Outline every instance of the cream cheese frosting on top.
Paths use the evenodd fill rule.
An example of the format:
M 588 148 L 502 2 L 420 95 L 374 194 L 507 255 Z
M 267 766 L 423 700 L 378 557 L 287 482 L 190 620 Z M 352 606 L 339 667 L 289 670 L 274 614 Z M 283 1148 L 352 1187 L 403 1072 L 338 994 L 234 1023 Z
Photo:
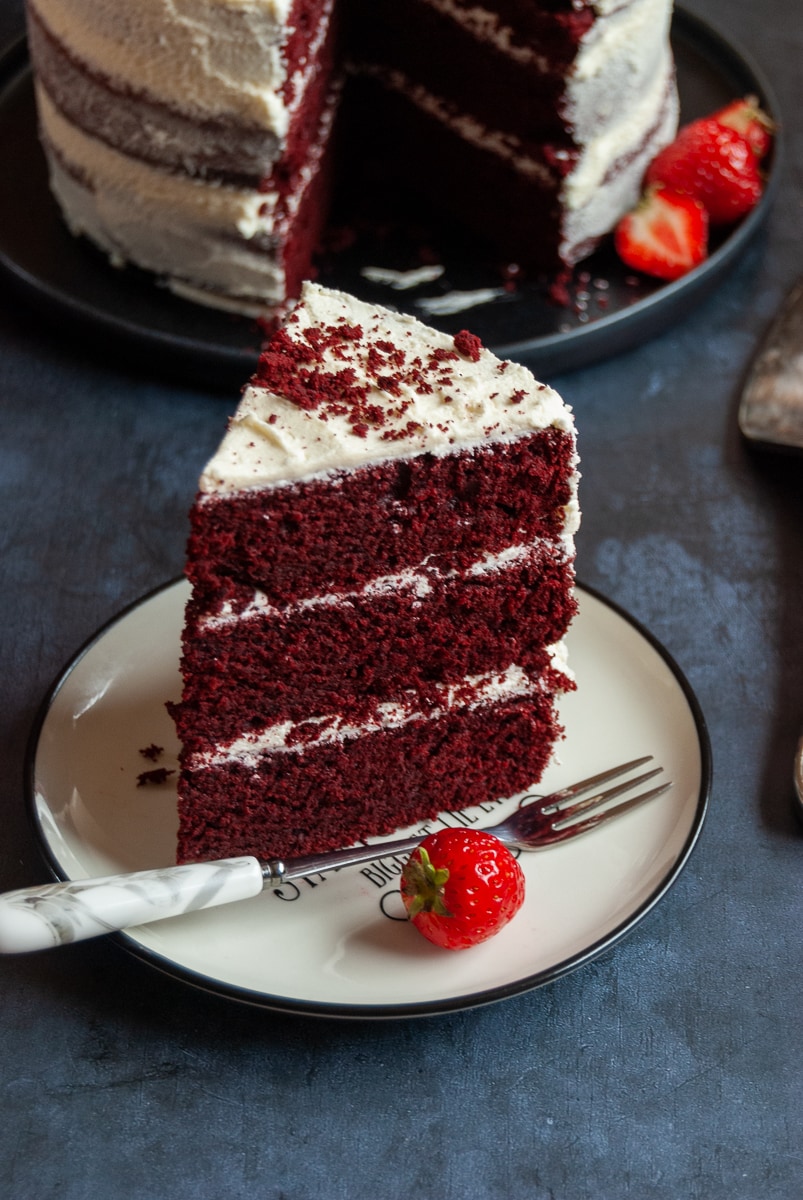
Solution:
M 537 382 L 524 366 L 499 359 L 469 335 L 452 336 L 432 330 L 413 317 L 362 302 L 342 293 L 308 283 L 285 331 L 285 351 L 298 347 L 300 358 L 285 388 L 278 392 L 270 365 L 261 374 L 275 384 L 260 382 L 260 372 L 246 389 L 219 448 L 202 472 L 201 493 L 220 494 L 280 484 L 424 452 L 441 455 L 484 444 L 489 440 L 513 440 L 550 427 L 572 432 L 574 425 L 571 411 L 555 390 Z M 295 378 L 313 375 L 312 391 L 323 398 L 314 406 L 303 406 L 292 394 Z M 306 356 L 313 345 L 314 362 Z
M 281 53 L 293 0 L 135 0 L 28 0 L 40 18 L 70 54 L 110 80 L 135 86 L 170 106 L 199 116 L 228 114 L 261 126 L 275 127 L 276 92 L 287 78 Z

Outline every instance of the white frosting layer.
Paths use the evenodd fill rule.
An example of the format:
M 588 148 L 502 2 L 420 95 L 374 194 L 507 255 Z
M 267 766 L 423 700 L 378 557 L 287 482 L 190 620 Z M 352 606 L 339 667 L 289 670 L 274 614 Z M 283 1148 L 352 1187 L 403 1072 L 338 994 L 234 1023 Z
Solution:
M 227 293 L 244 299 L 237 303 L 238 311 L 260 313 L 285 300 L 285 282 L 281 256 L 266 249 L 271 240 L 280 243 L 285 231 L 275 218 L 278 197 L 275 193 L 208 182 L 166 172 L 119 153 L 65 121 L 41 88 L 36 88 L 40 122 L 50 167 L 51 186 L 63 209 L 73 234 L 86 234 L 109 255 L 116 266 L 128 261 L 167 278 L 176 291 L 197 287 L 200 294 L 194 298 L 220 303 L 211 293 Z M 290 197 L 285 225 L 303 203 L 303 189 Z M 313 180 L 314 162 L 305 173 L 306 186 Z
M 657 123 L 674 70 L 669 41 L 669 25 L 672 7 L 672 0 L 637 0 L 626 7 L 595 23 L 582 41 L 572 74 L 567 82 L 565 114 L 575 130 L 576 140 L 583 149 L 580 160 L 566 182 L 564 195 L 567 206 L 574 211 L 583 207 L 602 184 L 612 164 L 631 155 Z
M 410 594 L 417 600 L 423 601 L 433 592 L 433 582 L 457 578 L 461 574 L 469 579 L 513 568 L 530 558 L 534 558 L 546 543 L 543 539 L 533 544 L 511 546 L 497 554 L 485 555 L 462 572 L 454 570 L 443 571 L 426 560 L 417 568 L 375 578 L 358 592 L 330 593 L 304 598 L 293 604 L 280 608 L 272 604 L 264 592 L 256 589 L 246 607 L 237 609 L 227 600 L 219 610 L 200 619 L 198 623 L 198 631 L 212 630 L 260 618 L 286 617 L 295 612 L 302 613 L 316 608 L 337 607 L 354 601 L 389 595 Z M 565 533 L 559 540 L 563 544 L 566 560 L 573 560 L 574 551 L 573 529 Z M 551 541 L 549 545 L 553 558 L 557 552 L 556 541 Z
M 265 754 L 304 752 L 312 748 L 347 741 L 381 731 L 395 730 L 415 721 L 441 720 L 452 708 L 471 710 L 481 706 L 536 694 L 545 685 L 540 681 L 534 681 L 516 666 L 511 666 L 504 673 L 466 678 L 458 686 L 440 685 L 440 703 L 421 711 L 413 694 L 408 700 L 380 703 L 371 719 L 355 725 L 335 714 L 299 722 L 282 722 L 237 738 L 215 750 L 191 755 L 185 765 L 190 770 L 219 767 L 235 762 L 254 769 Z M 561 642 L 549 649 L 553 667 L 569 681 L 572 675 L 566 663 L 565 644 Z M 304 740 L 297 740 L 300 732 Z
M 621 216 L 635 206 L 641 193 L 644 175 L 649 164 L 659 151 L 671 141 L 677 129 L 679 106 L 674 84 L 670 83 L 667 103 L 660 122 L 650 138 L 631 156 L 611 178 L 606 178 L 609 161 L 606 157 L 605 139 L 590 147 L 566 185 L 567 205 L 563 231 L 562 255 L 571 261 L 573 248 L 603 236 L 613 228 Z
M 434 388 L 429 395 L 418 389 L 414 378 L 403 379 L 393 397 L 372 383 L 365 357 L 378 339 L 403 350 L 408 371 L 417 358 L 426 364 L 434 351 L 455 352 L 454 338 L 428 327 L 411 316 L 364 303 L 345 294 L 307 283 L 287 334 L 304 344 L 304 330 L 332 328 L 340 322 L 363 328 L 362 340 L 340 340 L 335 348 L 327 348 L 316 368 L 334 377 L 352 365 L 369 387 L 368 401 L 383 408 L 384 421 L 367 426 L 365 436 L 357 436 L 347 414 L 324 407 L 304 410 L 291 400 L 254 385 L 247 388 L 218 451 L 206 467 L 200 482 L 201 492 L 217 494 L 273 485 L 425 452 L 441 455 L 499 440 L 511 440 L 551 427 L 572 432 L 574 418 L 556 391 L 540 383 L 521 364 L 503 363 L 485 348 L 476 363 L 459 354 L 457 361 L 444 362 L 445 379 L 439 384 L 437 370 L 427 371 L 426 380 Z M 395 375 L 398 368 L 388 365 L 386 374 Z
M 287 37 L 287 20 L 293 0 L 64 0 L 29 0 L 43 21 L 74 59 L 118 86 L 128 85 L 136 92 L 142 91 L 181 111 L 202 117 L 226 115 L 275 131 L 286 126 L 286 115 L 279 91 L 287 78 L 281 52 Z

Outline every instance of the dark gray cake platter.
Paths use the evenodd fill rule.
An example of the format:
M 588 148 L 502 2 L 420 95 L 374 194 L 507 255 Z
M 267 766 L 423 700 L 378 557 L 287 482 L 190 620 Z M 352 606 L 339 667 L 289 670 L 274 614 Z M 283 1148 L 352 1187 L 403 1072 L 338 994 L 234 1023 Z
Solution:
M 362 236 L 346 250 L 328 255 L 319 263 L 319 282 L 406 311 L 449 333 L 468 327 L 499 355 L 524 362 L 543 378 L 588 365 L 651 338 L 681 317 L 715 288 L 760 228 L 771 204 L 779 172 L 780 147 L 776 140 L 762 202 L 738 225 L 719 238 L 705 264 L 669 285 L 630 272 L 607 243 L 575 270 L 560 304 L 543 281 L 517 279 L 512 290 L 506 292 L 504 266 L 472 241 L 433 225 L 427 230 L 427 247 L 444 269 L 440 277 L 405 292 L 365 277 L 366 267 L 399 271 L 413 266 L 419 246 L 410 232 L 398 227 L 392 237 Z M 152 276 L 132 268 L 117 270 L 90 244 L 69 234 L 49 190 L 44 158 L 38 142 L 32 78 L 25 39 L 21 39 L 0 58 L 0 157 L 6 166 L 0 174 L 0 268 L 45 321 L 82 339 L 88 353 L 120 355 L 132 364 L 190 383 L 238 389 L 254 369 L 262 336 L 256 321 L 191 304 L 156 284 Z M 777 122 L 777 106 L 767 83 L 742 52 L 700 19 L 678 8 L 672 27 L 683 123 L 712 111 L 736 96 L 754 93 Z M 452 313 L 434 313 L 430 304 L 448 294 L 486 291 L 494 298 Z

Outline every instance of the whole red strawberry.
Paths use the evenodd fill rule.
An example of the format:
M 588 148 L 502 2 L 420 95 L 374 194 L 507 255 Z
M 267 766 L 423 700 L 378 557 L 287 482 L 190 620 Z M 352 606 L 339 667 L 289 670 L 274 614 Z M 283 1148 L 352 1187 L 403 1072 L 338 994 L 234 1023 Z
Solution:
M 690 195 L 702 203 L 708 212 L 712 224 L 732 223 L 752 209 L 763 194 L 763 185 L 758 158 L 745 135 L 714 117 L 708 117 L 693 122 L 681 129 L 674 141 L 657 155 L 648 168 L 645 178 L 646 185 L 662 183 L 672 190 Z
M 423 936 L 437 945 L 449 949 L 464 949 L 481 942 L 498 933 L 522 907 L 525 888 L 523 872 L 512 853 L 494 836 L 479 830 L 449 828 L 429 835 L 411 855 L 402 873 L 401 894 L 410 919 Z
M 614 242 L 617 252 L 624 263 L 634 269 L 667 281 L 677 279 L 701 263 L 707 255 L 708 218 L 705 210 L 699 202 L 690 196 L 672 191 L 662 185 L 649 188 L 633 210 L 620 220 L 614 233 Z
M 772 120 L 761 108 L 757 96 L 750 95 L 733 101 L 721 109 L 712 114 L 713 119 L 736 130 L 746 138 L 758 159 L 763 159 L 768 153 L 771 147 L 775 131 L 775 126 Z

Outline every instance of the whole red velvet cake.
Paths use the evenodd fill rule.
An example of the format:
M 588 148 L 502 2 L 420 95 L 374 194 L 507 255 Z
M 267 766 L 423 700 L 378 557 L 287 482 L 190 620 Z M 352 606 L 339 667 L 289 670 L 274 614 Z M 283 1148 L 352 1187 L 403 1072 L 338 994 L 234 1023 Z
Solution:
M 408 190 L 410 211 L 433 204 L 489 253 L 533 271 L 561 269 L 588 254 L 638 198 L 646 165 L 675 133 L 678 105 L 669 35 L 670 0 L 314 0 L 26 0 L 40 130 L 54 195 L 71 230 L 90 239 L 118 265 L 127 262 L 154 272 L 178 293 L 207 304 L 273 316 L 311 275 L 316 242 L 331 213 L 333 174 L 340 180 L 336 193 L 383 223 L 387 220 L 387 188 Z
M 467 332 L 452 338 L 399 314 L 308 284 L 299 305 L 265 350 L 218 451 L 206 467 L 192 512 L 187 571 L 192 587 L 183 641 L 184 696 L 174 711 L 183 750 L 179 789 L 180 861 L 247 853 L 280 857 L 346 845 L 453 809 L 526 790 L 538 780 L 561 733 L 554 701 L 572 685 L 561 641 L 573 615 L 573 533 L 578 521 L 575 435 L 570 409 L 522 366 L 498 360 Z

